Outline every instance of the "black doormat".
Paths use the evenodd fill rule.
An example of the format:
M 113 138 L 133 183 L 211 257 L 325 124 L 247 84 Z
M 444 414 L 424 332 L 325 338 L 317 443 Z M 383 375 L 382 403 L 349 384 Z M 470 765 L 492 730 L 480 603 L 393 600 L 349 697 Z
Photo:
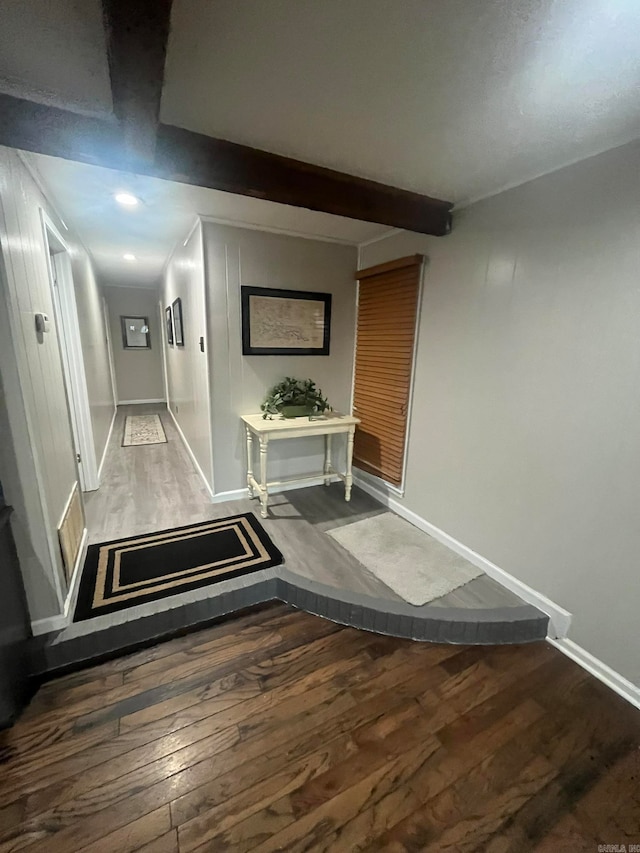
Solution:
M 229 517 L 89 546 L 82 572 L 74 618 L 77 622 L 271 567 L 283 563 L 283 557 L 253 514 L 247 513 Z

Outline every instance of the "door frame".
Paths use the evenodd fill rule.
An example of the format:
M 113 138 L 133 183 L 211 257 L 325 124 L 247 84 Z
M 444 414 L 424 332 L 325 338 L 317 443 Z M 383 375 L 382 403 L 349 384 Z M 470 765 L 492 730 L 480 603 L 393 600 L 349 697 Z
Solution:
M 117 406 L 118 394 L 116 380 L 115 366 L 111 334 L 109 309 L 105 297 L 101 295 L 101 308 L 108 354 L 110 381 L 112 392 L 114 412 L 114 417 L 117 410 Z
M 98 466 L 93 435 L 86 377 L 69 249 L 66 243 L 47 213 L 41 207 L 40 212 L 47 259 L 49 280 L 59 336 L 61 357 L 71 426 L 76 452 L 80 457 L 77 464 L 81 490 L 85 492 L 97 490 L 99 486 Z

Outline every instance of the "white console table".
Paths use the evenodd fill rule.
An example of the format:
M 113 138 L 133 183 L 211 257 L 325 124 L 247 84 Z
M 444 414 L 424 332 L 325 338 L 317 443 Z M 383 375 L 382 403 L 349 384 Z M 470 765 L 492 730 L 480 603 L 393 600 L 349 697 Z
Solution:
M 321 418 L 311 420 L 307 417 L 285 419 L 281 416 L 274 415 L 272 420 L 263 418 L 261 414 L 246 415 L 241 418 L 245 426 L 247 446 L 247 485 L 250 497 L 258 496 L 261 504 L 261 517 L 267 518 L 269 489 L 291 483 L 307 482 L 324 476 L 325 485 L 330 485 L 332 474 L 337 476 L 345 483 L 345 500 L 350 501 L 352 484 L 352 459 L 355 428 L 360 422 L 359 418 L 335 413 L 329 413 Z M 318 474 L 301 477 L 295 477 L 285 481 L 267 482 L 267 465 L 268 447 L 271 440 L 299 438 L 322 434 L 325 438 L 325 454 L 323 471 Z M 332 435 L 347 433 L 346 464 L 344 475 L 332 468 L 331 445 Z M 256 480 L 253 473 L 253 441 L 255 437 L 259 443 L 260 455 L 260 481 Z

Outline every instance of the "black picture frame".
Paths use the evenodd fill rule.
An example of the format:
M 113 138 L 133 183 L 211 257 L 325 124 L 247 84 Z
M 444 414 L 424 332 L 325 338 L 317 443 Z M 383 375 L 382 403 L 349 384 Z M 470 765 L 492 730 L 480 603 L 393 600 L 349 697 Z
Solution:
M 128 350 L 138 350 L 151 349 L 151 342 L 148 317 L 136 315 L 120 315 L 123 347 Z M 141 328 L 132 328 L 138 326 Z
M 242 323 L 242 345 L 243 355 L 308 355 L 329 356 L 330 350 L 331 312 L 332 294 L 309 291 L 299 291 L 248 286 L 241 286 Z M 321 307 L 322 343 L 318 346 L 294 346 L 295 339 L 304 340 L 305 331 L 298 328 L 285 329 L 286 334 L 291 336 L 292 345 L 281 345 L 282 335 L 279 330 L 273 330 L 274 346 L 252 344 L 252 324 L 254 328 L 260 323 L 260 318 L 256 316 L 256 305 L 251 303 L 253 296 L 295 301 L 301 300 L 319 303 Z M 268 329 L 260 331 L 263 338 L 268 335 Z
M 171 306 L 165 307 L 165 321 L 167 340 L 168 345 L 173 346 L 174 342 L 173 328 L 172 311 Z
M 173 328 L 175 345 L 180 347 L 184 346 L 184 325 L 181 298 L 178 298 L 173 301 L 172 306 Z

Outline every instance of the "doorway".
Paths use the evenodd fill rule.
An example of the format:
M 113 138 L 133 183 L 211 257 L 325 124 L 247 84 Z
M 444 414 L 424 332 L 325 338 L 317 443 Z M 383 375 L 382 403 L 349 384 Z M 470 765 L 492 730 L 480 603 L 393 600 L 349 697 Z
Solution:
M 41 210 L 42 224 L 48 259 L 48 268 L 56 326 L 59 332 L 61 361 L 80 486 L 82 492 L 93 491 L 99 487 L 98 470 L 93 435 L 79 325 L 75 297 L 71 261 L 68 248 L 62 237 L 45 212 Z M 44 331 L 48 319 L 43 316 L 41 321 Z

